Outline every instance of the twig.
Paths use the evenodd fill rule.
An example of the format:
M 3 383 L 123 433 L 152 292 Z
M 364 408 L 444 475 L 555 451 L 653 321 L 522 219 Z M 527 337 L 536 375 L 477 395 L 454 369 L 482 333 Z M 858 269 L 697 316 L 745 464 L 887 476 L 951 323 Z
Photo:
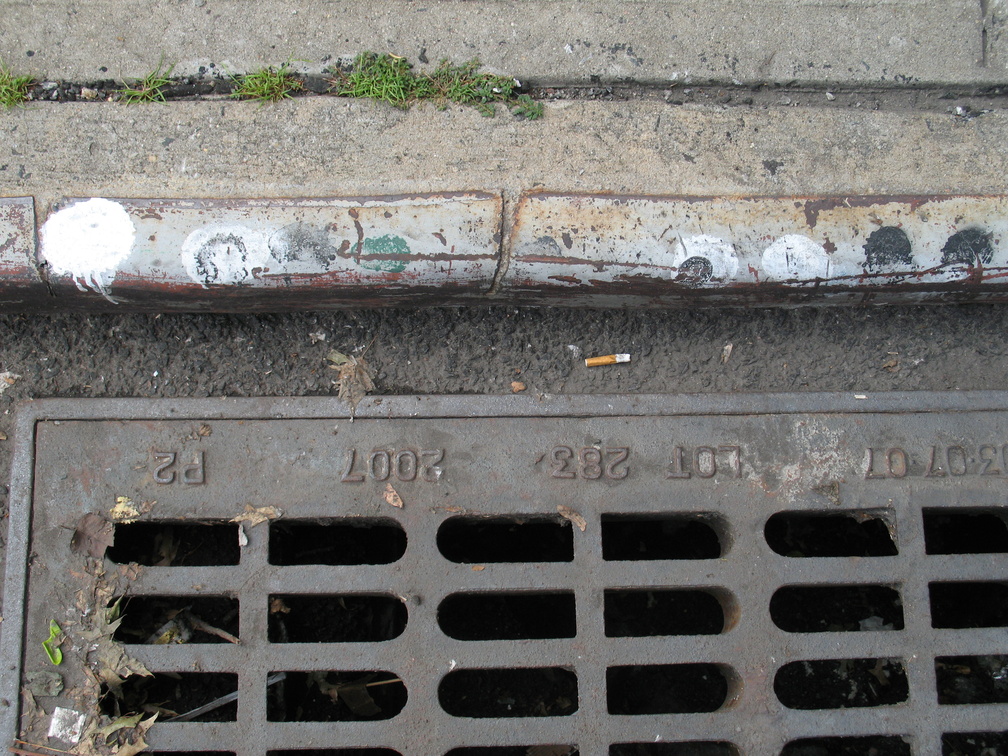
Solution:
M 365 687 L 371 687 L 390 684 L 397 683 L 402 683 L 402 680 L 399 678 L 395 678 L 388 680 L 365 683 Z
M 70 756 L 77 756 L 77 753 L 73 751 L 69 751 L 58 749 L 45 745 L 31 743 L 18 739 L 14 739 L 13 742 L 24 746 L 27 746 L 33 748 L 39 748 L 64 754 L 68 754 Z M 17 752 L 13 747 L 10 750 Z
M 219 628 L 213 626 L 207 623 L 190 613 L 188 616 L 189 623 L 194 630 L 200 630 L 204 632 L 215 636 L 234 644 L 240 644 L 239 638 Z
M 208 712 L 216 709 L 229 703 L 236 701 L 238 697 L 238 691 L 227 694 L 204 705 L 183 714 L 182 714 L 163 721 L 168 722 L 180 722 L 189 721 Z M 267 678 L 267 688 L 286 678 L 286 672 L 280 672 L 272 675 Z

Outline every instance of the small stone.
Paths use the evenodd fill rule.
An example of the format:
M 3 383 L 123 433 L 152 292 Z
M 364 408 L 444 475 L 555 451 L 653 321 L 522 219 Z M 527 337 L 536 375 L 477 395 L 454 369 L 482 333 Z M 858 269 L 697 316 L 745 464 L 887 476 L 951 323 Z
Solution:
M 81 98 L 85 100 L 93 100 L 97 99 L 99 95 L 98 90 L 86 87 L 81 87 Z
M 41 86 L 44 91 L 50 91 L 55 90 L 58 86 L 58 82 L 52 81 L 46 81 L 42 82 Z
M 836 100 L 836 95 L 831 92 L 826 92 L 826 96 L 827 100 L 832 101 Z

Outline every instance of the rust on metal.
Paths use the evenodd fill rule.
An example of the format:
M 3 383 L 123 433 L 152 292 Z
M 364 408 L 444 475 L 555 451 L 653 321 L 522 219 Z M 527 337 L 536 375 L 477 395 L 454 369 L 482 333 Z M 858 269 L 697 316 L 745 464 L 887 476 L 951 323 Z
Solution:
M 34 203 L 32 197 L 0 198 L 0 309 L 31 306 L 48 297 L 48 292 L 35 266 L 35 224 Z
M 70 753 L 93 753 L 128 715 L 146 717 L 151 701 L 165 713 L 143 735 L 154 752 L 226 752 L 244 756 L 313 749 L 389 749 L 403 756 L 436 756 L 474 747 L 524 753 L 530 746 L 575 747 L 582 756 L 683 753 L 776 755 L 802 739 L 839 738 L 843 753 L 868 753 L 864 738 L 888 739 L 902 748 L 876 752 L 939 756 L 947 736 L 1002 732 L 1008 716 L 1007 392 L 520 397 L 386 397 L 361 401 L 351 424 L 348 406 L 328 398 L 217 400 L 40 400 L 22 408 L 15 441 L 0 661 L 0 738 Z M 166 628 L 196 627 L 195 617 L 224 632 L 162 643 Z M 53 721 L 61 709 L 81 723 L 80 743 L 53 736 Z M 42 651 L 56 621 L 64 660 L 57 668 Z M 226 605 L 211 623 L 213 602 Z
M 478 296 L 490 287 L 497 268 L 502 208 L 501 195 L 475 192 L 402 197 L 252 200 L 74 199 L 64 202 L 46 221 L 40 232 L 39 259 L 47 268 L 50 284 L 61 303 L 69 306 L 207 310 L 284 309 L 312 306 L 353 306 L 454 301 Z
M 734 197 L 652 197 L 536 193 L 520 198 L 510 239 L 510 265 L 498 290 L 511 301 L 609 306 L 638 305 L 665 306 L 706 304 L 759 306 L 775 304 L 956 301 L 1008 301 L 1008 198 L 972 196 L 865 196 L 810 198 Z

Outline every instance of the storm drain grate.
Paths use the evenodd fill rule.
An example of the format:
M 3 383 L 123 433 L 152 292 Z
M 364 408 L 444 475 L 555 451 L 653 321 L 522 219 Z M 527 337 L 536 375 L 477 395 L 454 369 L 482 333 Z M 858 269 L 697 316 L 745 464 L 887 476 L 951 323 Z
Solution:
M 1008 393 L 879 396 L 797 395 L 727 397 L 387 398 L 362 406 L 354 422 L 331 400 L 36 402 L 21 413 L 14 470 L 3 631 L 3 736 L 18 749 L 38 753 L 132 753 L 141 736 L 159 753 L 469 756 L 656 756 L 1005 753 L 1008 735 Z M 63 657 L 58 667 L 47 658 L 56 643 Z

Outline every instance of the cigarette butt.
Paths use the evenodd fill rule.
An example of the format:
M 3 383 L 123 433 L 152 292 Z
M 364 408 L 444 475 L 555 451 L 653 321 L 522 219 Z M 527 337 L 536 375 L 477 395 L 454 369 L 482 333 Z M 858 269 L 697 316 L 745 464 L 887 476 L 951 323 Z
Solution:
M 611 354 L 609 355 L 587 358 L 585 360 L 585 366 L 590 367 L 616 364 L 619 363 L 630 363 L 630 354 Z

